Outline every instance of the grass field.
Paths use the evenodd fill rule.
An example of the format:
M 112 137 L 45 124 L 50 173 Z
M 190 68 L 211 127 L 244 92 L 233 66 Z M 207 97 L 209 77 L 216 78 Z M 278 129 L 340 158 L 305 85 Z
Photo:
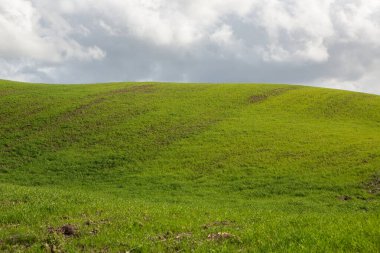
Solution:
M 0 81 L 0 251 L 13 252 L 240 252 L 380 252 L 380 96 L 335 90 L 290 85 L 123 83 L 86 85 L 58 85 L 30 84 Z

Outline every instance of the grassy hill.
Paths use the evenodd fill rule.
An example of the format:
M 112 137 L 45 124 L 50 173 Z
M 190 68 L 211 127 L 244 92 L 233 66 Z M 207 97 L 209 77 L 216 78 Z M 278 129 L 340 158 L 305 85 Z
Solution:
M 30 84 L 0 81 L 0 251 L 61 252 L 177 252 L 181 251 L 252 252 L 380 252 L 380 96 L 326 89 L 290 85 L 124 83 L 87 85 L 58 85 Z

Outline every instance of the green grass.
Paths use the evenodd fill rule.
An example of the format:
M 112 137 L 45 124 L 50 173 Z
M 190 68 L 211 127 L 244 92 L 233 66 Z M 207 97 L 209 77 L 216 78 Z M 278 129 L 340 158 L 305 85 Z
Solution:
M 380 96 L 343 91 L 290 85 L 126 83 L 83 85 L 58 85 L 30 84 L 0 81 L 0 251 L 11 252 L 79 252 L 190 252 L 380 252 Z M 60 228 L 68 223 L 75 228 L 74 236 L 64 236 Z M 230 237 L 213 240 L 208 237 L 219 232 L 229 233 Z

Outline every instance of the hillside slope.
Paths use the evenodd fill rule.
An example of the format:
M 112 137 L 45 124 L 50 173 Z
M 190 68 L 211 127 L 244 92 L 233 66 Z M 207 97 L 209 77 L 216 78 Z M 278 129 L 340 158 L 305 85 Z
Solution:
M 44 250 L 85 251 L 97 250 L 112 251 L 128 250 L 143 251 L 207 251 L 211 248 L 220 251 L 240 250 L 245 251 L 356 251 L 377 252 L 380 248 L 380 199 L 378 194 L 380 185 L 380 96 L 326 89 L 286 85 L 125 83 L 86 85 L 45 85 L 0 81 L 0 249 L 40 251 Z M 75 236 L 62 235 L 58 227 L 70 223 L 76 230 Z M 218 232 L 228 233 L 228 238 L 218 236 Z

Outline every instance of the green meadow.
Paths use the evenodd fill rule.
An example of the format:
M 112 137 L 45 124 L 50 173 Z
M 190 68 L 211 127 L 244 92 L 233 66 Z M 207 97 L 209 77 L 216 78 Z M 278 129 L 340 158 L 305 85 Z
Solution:
M 117 83 L 82 85 L 48 85 L 0 81 L 0 252 L 380 252 L 380 96 L 336 90 L 301 86 L 258 84 L 185 84 L 163 83 Z

